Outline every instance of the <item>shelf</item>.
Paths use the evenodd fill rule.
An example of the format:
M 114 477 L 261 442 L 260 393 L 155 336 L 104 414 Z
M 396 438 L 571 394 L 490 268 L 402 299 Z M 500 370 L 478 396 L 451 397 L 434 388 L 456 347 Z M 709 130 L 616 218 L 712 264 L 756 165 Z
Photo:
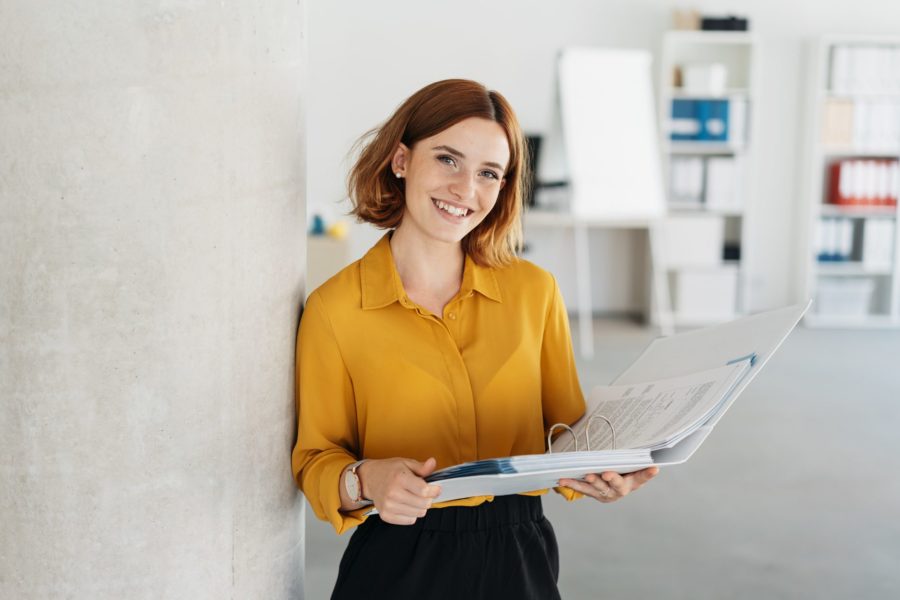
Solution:
M 860 205 L 856 206 L 829 204 L 820 204 L 820 217 L 827 217 L 866 218 L 896 218 L 897 214 L 897 206 L 872 206 Z
M 667 90 L 667 93 L 670 98 L 683 99 L 725 99 L 732 98 L 736 96 L 750 98 L 750 91 L 745 88 L 733 88 L 724 90 L 721 94 L 701 93 L 694 93 L 683 90 L 685 89 L 672 87 Z
M 752 45 L 755 40 L 752 32 L 742 31 L 726 31 L 678 30 L 665 32 L 664 42 L 669 43 L 673 42 L 697 44 L 717 44 L 740 45 Z
M 673 314 L 673 319 L 676 327 L 687 328 L 705 327 L 727 322 L 735 319 L 743 315 L 737 312 L 727 315 L 712 316 L 704 315 L 698 315 L 687 313 L 676 313 Z
M 815 327 L 863 328 L 900 328 L 900 267 L 896 246 L 900 236 L 900 211 L 896 205 L 830 204 L 833 164 L 843 160 L 897 160 L 900 155 L 900 146 L 895 139 L 872 139 L 870 143 L 860 143 L 856 107 L 863 103 L 900 103 L 900 90 L 858 91 L 842 85 L 840 91 L 828 82 L 839 68 L 831 65 L 837 46 L 886 45 L 900 51 L 900 36 L 846 36 L 831 35 L 822 37 L 809 47 L 810 62 L 805 69 L 814 75 L 809 79 L 806 93 L 809 109 L 806 113 L 806 162 L 803 198 L 805 204 L 808 230 L 798 238 L 805 266 L 803 297 L 818 298 L 816 309 L 835 311 L 830 313 L 814 313 L 807 316 L 806 323 Z M 875 72 L 873 60 L 863 63 L 845 54 L 847 70 L 841 72 L 841 81 L 858 81 L 865 70 Z M 843 246 L 857 260 L 820 263 L 818 256 L 822 245 Z M 826 231 L 829 218 L 842 221 L 838 231 Z M 865 265 L 864 256 L 883 258 L 879 266 Z M 851 115 L 834 108 L 842 104 L 854 107 Z
M 863 328 L 879 329 L 892 328 L 900 328 L 900 319 L 894 318 L 889 315 L 878 314 L 855 317 L 823 314 L 808 314 L 804 319 L 804 324 L 810 327 L 833 328 L 852 328 L 856 329 Z
M 749 32 L 721 31 L 672 31 L 665 34 L 660 57 L 659 120 L 663 130 L 660 146 L 663 155 L 668 213 L 672 221 L 703 222 L 705 228 L 716 227 L 718 242 L 704 251 L 710 260 L 708 266 L 670 267 L 666 270 L 673 281 L 673 317 L 678 328 L 700 326 L 735 318 L 742 307 L 750 306 L 747 266 L 755 250 L 749 240 L 758 239 L 747 230 L 752 220 L 744 218 L 754 201 L 752 166 L 754 132 L 757 120 L 751 117 L 758 88 L 756 35 Z M 746 112 L 751 115 L 743 124 L 734 121 L 729 124 L 730 140 L 672 140 L 670 131 L 673 103 L 677 100 L 732 100 L 749 107 Z M 721 94 L 696 93 L 674 84 L 674 69 L 693 64 L 722 64 L 728 72 Z M 696 239 L 689 227 L 680 232 L 677 228 L 673 248 L 688 248 L 704 242 L 700 233 Z M 733 256 L 731 245 L 740 242 L 743 261 L 720 259 L 726 249 L 727 242 L 728 257 Z M 705 198 L 712 198 L 712 205 L 706 205 Z M 685 259 L 681 263 L 690 264 L 691 260 Z
M 866 92 L 862 91 L 856 92 L 849 92 L 841 93 L 827 90 L 821 93 L 826 99 L 845 100 L 868 100 L 872 99 L 879 100 L 884 100 L 895 99 L 900 100 L 900 92 L 876 92 L 878 91 Z
M 837 34 L 834 33 L 821 36 L 821 42 L 827 46 L 836 45 L 897 45 L 900 41 L 900 37 L 895 35 L 873 34 Z
M 577 215 L 569 211 L 556 211 L 536 209 L 525 210 L 523 221 L 524 227 L 573 228 L 580 225 L 590 228 L 601 229 L 645 229 L 650 225 L 660 220 L 648 217 L 632 218 L 622 218 L 600 217 L 585 215 Z
M 717 264 L 699 265 L 686 264 L 674 266 L 666 266 L 666 270 L 670 272 L 686 271 L 701 272 L 728 272 L 741 269 L 740 261 L 732 260 L 724 260 Z
M 866 148 L 852 147 L 830 146 L 822 146 L 822 154 L 827 157 L 849 157 L 872 158 L 897 158 L 900 154 L 900 148 L 896 147 L 884 148 Z
M 735 146 L 722 142 L 705 142 L 673 141 L 668 141 L 666 150 L 671 154 L 684 155 L 735 155 L 743 153 L 745 148 L 741 146 Z
M 889 276 L 894 273 L 890 267 L 867 267 L 861 262 L 856 261 L 840 262 L 826 262 L 816 261 L 817 269 L 817 275 L 824 277 L 885 276 Z
M 675 203 L 668 203 L 669 214 L 705 214 L 728 217 L 743 217 L 743 209 L 713 209 L 700 205 L 679 205 Z

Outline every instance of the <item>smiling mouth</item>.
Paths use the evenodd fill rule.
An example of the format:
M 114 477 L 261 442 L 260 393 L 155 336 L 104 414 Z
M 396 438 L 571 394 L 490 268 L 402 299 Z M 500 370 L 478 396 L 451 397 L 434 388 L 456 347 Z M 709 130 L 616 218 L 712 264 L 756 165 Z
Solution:
M 470 209 L 454 206 L 440 200 L 432 199 L 433 204 L 439 209 L 453 216 L 459 217 L 461 218 L 470 215 L 473 211 Z

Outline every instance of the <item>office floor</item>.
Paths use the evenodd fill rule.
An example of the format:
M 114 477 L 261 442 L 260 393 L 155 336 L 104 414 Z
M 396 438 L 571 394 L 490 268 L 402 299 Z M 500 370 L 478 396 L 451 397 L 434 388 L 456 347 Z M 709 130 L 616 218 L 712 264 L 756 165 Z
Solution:
M 556 530 L 561 549 L 560 588 L 564 599 L 695 599 L 900 598 L 900 478 L 896 477 L 900 452 L 900 331 L 809 330 L 800 326 L 731 409 L 696 455 L 686 464 L 664 470 L 656 480 L 632 496 L 610 506 L 583 500 L 569 504 L 554 494 L 545 497 L 545 509 Z M 610 381 L 634 359 L 655 334 L 637 325 L 617 320 L 597 320 L 595 329 L 597 356 L 578 365 L 584 390 Z M 338 563 L 349 534 L 341 537 L 307 510 L 306 600 L 329 598 Z

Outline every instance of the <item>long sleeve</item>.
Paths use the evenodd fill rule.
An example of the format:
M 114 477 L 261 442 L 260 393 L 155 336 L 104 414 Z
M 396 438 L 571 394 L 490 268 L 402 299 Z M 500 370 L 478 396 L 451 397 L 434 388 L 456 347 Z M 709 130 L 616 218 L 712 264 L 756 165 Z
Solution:
M 292 454 L 292 469 L 295 480 L 319 518 L 329 521 L 340 534 L 365 520 L 361 515 L 364 510 L 348 513 L 340 512 L 341 503 L 339 489 L 341 474 L 345 467 L 356 460 L 359 447 L 355 405 L 352 383 L 323 303 L 318 294 L 314 292 L 309 299 L 298 331 L 296 355 L 296 396 L 298 420 L 297 443 Z
M 559 289 L 554 278 L 553 283 L 553 298 L 547 315 L 541 351 L 541 367 L 542 397 L 545 437 L 552 425 L 559 423 L 570 425 L 579 419 L 585 412 L 586 406 L 578 378 L 566 309 Z M 575 500 L 583 495 L 568 488 L 554 488 L 568 500 Z

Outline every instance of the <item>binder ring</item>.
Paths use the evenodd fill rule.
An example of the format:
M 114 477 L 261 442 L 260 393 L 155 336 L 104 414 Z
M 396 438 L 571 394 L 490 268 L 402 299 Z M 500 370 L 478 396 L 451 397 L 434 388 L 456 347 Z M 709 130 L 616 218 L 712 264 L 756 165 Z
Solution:
M 552 453 L 552 444 L 551 440 L 554 430 L 559 427 L 566 429 L 572 436 L 575 442 L 575 451 L 578 451 L 578 440 L 572 428 L 564 423 L 557 423 L 550 427 L 547 439 L 549 453 L 553 454 Z
M 590 437 L 589 432 L 592 421 L 597 418 L 601 419 L 607 423 L 611 431 L 612 437 L 611 450 L 616 450 L 616 432 L 614 426 L 608 418 L 602 415 L 595 414 L 589 418 L 585 428 L 585 438 L 588 452 L 590 449 Z
M 611 450 L 616 450 L 616 432 L 615 428 L 609 419 L 602 415 L 595 414 L 589 418 L 585 427 L 584 434 L 587 451 L 591 451 L 590 444 L 590 427 L 594 419 L 600 418 L 607 423 L 611 431 L 612 439 Z M 564 428 L 571 434 L 575 443 L 575 451 L 578 452 L 578 439 L 573 429 L 564 423 L 556 423 L 549 429 L 547 440 L 548 450 L 552 455 L 552 436 L 556 428 Z

